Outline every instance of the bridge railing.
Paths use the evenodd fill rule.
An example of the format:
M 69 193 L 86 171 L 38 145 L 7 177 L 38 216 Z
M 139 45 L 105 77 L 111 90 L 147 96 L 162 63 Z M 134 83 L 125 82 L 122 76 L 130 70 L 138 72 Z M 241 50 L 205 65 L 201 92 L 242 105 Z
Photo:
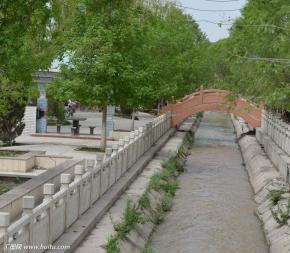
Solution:
M 74 169 L 74 174 L 61 174 L 60 178 L 61 188 L 55 193 L 56 185 L 49 183 L 43 185 L 43 198 L 41 202 L 36 205 L 34 196 L 25 196 L 23 199 L 23 208 L 21 217 L 11 223 L 9 213 L 0 212 L 0 252 L 9 252 L 15 250 L 19 252 L 43 252 L 56 240 L 85 212 L 115 184 L 126 171 L 131 168 L 142 155 L 161 137 L 171 128 L 171 114 L 169 113 L 160 116 L 144 126 L 135 131 L 131 132 L 129 136 L 121 140 L 111 148 L 107 148 L 102 162 L 96 162 L 93 160 L 87 160 L 84 165 L 76 165 Z
M 262 116 L 262 120 L 261 125 L 262 131 L 268 135 L 279 147 L 289 155 L 290 155 L 290 125 L 284 121 L 276 115 L 268 111 L 264 110 L 263 109 Z

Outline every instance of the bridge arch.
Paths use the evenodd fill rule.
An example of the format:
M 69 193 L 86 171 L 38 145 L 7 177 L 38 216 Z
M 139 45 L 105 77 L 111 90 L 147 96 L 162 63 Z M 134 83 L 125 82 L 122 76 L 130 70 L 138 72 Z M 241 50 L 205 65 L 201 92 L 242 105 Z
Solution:
M 168 112 L 171 112 L 172 116 L 172 126 L 174 127 L 178 125 L 184 121 L 188 117 L 193 114 L 206 111 L 213 110 L 218 110 L 230 113 L 240 117 L 246 121 L 250 125 L 254 128 L 261 127 L 261 119 L 262 111 L 264 106 L 262 104 L 259 106 L 241 97 L 236 97 L 231 101 L 229 98 L 230 92 L 223 90 L 213 89 L 203 90 L 201 87 L 200 91 L 191 94 L 178 101 L 174 104 L 170 104 L 161 110 L 161 114 Z

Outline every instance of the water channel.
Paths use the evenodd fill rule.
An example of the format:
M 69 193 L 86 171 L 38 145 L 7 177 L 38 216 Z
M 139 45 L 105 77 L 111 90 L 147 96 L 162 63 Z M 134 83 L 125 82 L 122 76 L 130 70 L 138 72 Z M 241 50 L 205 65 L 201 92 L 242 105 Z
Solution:
M 157 229 L 152 236 L 152 248 L 154 253 L 269 253 L 260 223 L 254 212 L 256 206 L 253 198 L 253 194 L 243 162 L 238 145 L 235 140 L 234 129 L 229 115 L 222 112 L 206 112 L 196 135 L 192 150 L 187 162 L 185 173 L 180 176 L 180 188 L 175 198 L 173 208 L 164 221 Z

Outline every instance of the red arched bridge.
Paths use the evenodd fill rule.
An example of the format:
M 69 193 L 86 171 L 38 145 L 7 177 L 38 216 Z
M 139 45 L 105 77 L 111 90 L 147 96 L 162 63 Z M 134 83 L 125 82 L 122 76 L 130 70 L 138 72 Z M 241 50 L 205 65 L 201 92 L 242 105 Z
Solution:
M 161 114 L 168 112 L 171 112 L 172 116 L 172 126 L 174 127 L 178 125 L 191 115 L 200 112 L 212 110 L 218 110 L 228 112 L 240 117 L 246 121 L 250 125 L 254 128 L 261 127 L 261 116 L 264 105 L 262 104 L 259 106 L 241 97 L 231 96 L 231 93 L 227 91 L 214 89 L 204 90 L 201 87 L 200 91 L 191 94 L 178 101 L 174 104 L 170 104 L 161 110 Z

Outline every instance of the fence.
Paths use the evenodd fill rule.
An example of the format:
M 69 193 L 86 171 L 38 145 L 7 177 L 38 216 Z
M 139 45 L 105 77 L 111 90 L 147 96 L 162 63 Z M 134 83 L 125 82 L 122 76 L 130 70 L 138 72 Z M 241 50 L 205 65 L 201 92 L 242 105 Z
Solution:
M 261 127 L 263 132 L 267 134 L 279 147 L 289 155 L 290 155 L 290 126 L 289 124 L 285 122 L 274 114 L 265 110 L 264 110 L 262 114 L 262 123 Z
M 139 159 L 158 139 L 170 129 L 171 123 L 171 114 L 165 114 L 135 131 L 131 132 L 129 136 L 121 140 L 111 148 L 107 148 L 102 162 L 96 162 L 93 160 L 86 161 L 85 165 L 76 165 L 74 171 L 74 175 L 68 174 L 61 174 L 60 178 L 61 186 L 58 192 L 55 192 L 55 184 L 45 184 L 43 187 L 43 200 L 39 205 L 35 206 L 35 200 L 33 196 L 25 196 L 23 199 L 23 209 L 22 216 L 14 222 L 10 224 L 10 217 L 9 213 L 0 212 L 0 252 L 11 252 L 15 250 L 19 252 L 43 252 L 58 238 L 85 212 Z

